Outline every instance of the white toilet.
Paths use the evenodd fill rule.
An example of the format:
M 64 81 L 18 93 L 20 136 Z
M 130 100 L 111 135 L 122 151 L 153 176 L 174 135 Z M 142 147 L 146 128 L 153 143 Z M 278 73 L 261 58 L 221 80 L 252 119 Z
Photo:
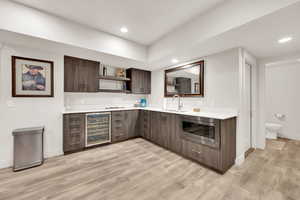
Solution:
M 266 138 L 271 139 L 277 139 L 279 133 L 282 127 L 282 125 L 274 123 L 267 123 L 265 124 L 266 128 Z

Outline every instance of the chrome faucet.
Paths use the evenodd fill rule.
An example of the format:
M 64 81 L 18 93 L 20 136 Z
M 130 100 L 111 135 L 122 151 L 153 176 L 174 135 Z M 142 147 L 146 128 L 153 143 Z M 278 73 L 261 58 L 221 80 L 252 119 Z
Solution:
M 183 103 L 182 103 L 180 95 L 174 95 L 172 100 L 174 101 L 175 98 L 178 98 L 178 106 L 177 110 L 180 111 L 181 111 L 183 107 Z

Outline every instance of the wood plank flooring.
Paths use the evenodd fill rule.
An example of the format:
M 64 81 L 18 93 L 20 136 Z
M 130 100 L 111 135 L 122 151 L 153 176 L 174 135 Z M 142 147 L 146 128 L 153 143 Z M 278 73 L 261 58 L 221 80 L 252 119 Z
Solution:
M 268 141 L 266 151 L 256 150 L 250 154 L 242 166 L 232 168 L 224 175 L 218 174 L 195 163 L 140 138 L 124 142 L 69 155 L 48 159 L 43 166 L 15 173 L 8 169 L 0 170 L 0 200 L 7 200 L 86 200 L 195 200 L 300 200 L 300 142 L 289 140 Z

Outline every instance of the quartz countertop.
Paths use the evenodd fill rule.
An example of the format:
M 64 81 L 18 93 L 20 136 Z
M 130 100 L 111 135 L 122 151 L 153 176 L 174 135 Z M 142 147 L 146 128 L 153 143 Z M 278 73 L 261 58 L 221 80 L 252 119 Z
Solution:
M 221 111 L 204 111 L 196 112 L 184 110 L 185 111 L 178 111 L 169 109 L 165 109 L 152 107 L 139 108 L 141 107 L 123 107 L 119 108 L 105 108 L 85 109 L 81 109 L 75 110 L 77 109 L 71 109 L 63 111 L 63 114 L 85 113 L 102 112 L 122 111 L 129 110 L 144 110 L 160 112 L 176 114 L 184 115 L 201 117 L 217 119 L 222 120 L 229 119 L 235 117 L 237 117 L 237 113 L 235 112 Z

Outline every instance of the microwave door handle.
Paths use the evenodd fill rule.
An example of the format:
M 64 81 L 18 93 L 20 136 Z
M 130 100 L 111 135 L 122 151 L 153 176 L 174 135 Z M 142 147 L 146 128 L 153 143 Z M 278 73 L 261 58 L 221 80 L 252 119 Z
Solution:
M 195 120 L 184 120 L 182 121 L 190 122 L 201 125 L 212 126 L 216 126 L 216 124 L 211 122 L 210 124 L 210 122 L 206 122 Z

